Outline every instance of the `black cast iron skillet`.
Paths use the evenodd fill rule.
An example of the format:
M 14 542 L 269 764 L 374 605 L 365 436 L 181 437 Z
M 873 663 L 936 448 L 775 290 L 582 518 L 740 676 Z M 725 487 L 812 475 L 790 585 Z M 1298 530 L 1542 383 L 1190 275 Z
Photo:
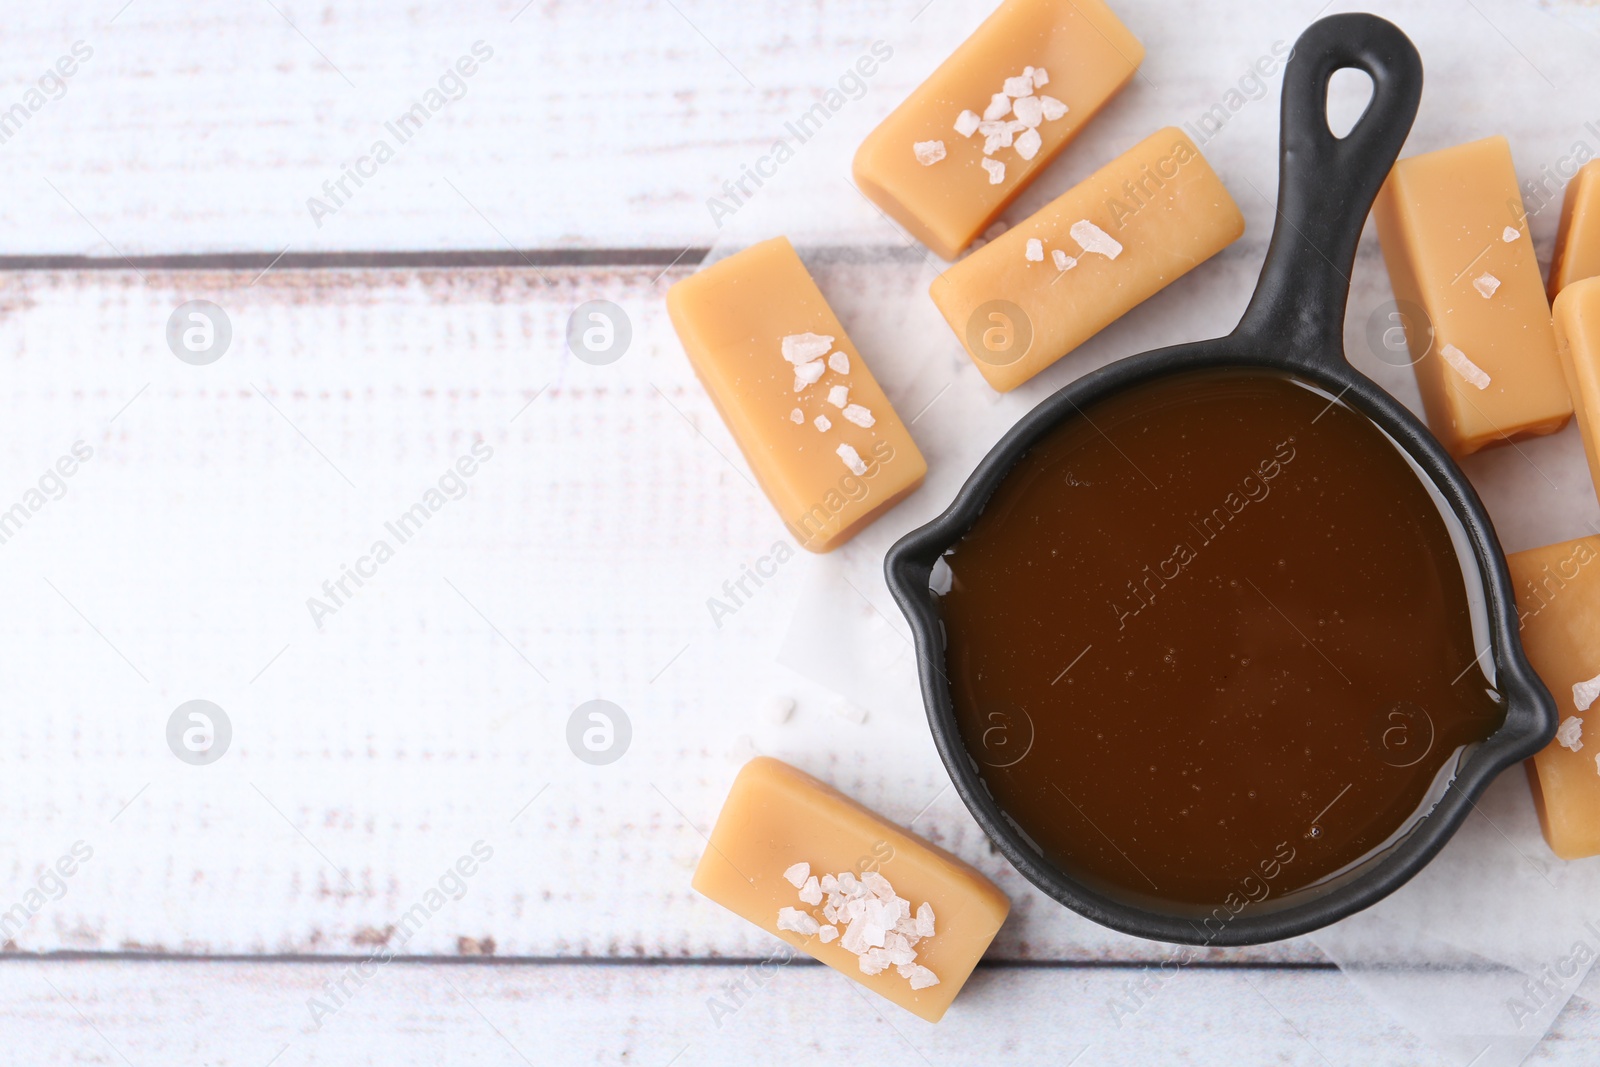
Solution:
M 1299 39 L 1283 75 L 1278 219 L 1257 287 L 1239 326 L 1226 337 L 1128 357 L 1067 385 L 1028 414 L 992 449 L 942 516 L 898 541 L 886 558 L 887 583 L 914 630 L 923 693 L 936 745 L 962 799 L 1010 862 L 1044 892 L 1093 921 L 1138 936 L 1190 944 L 1245 945 L 1301 935 L 1371 905 L 1410 879 L 1441 849 L 1495 775 L 1548 744 L 1558 723 L 1555 704 L 1526 661 L 1519 642 L 1515 601 L 1498 538 L 1473 488 L 1437 440 L 1407 409 L 1346 361 L 1341 340 L 1351 271 L 1365 218 L 1410 129 L 1423 87 L 1421 61 L 1411 41 L 1393 24 L 1369 14 L 1337 14 L 1314 23 Z M 1444 798 L 1398 843 L 1323 887 L 1299 891 L 1260 911 L 1247 908 L 1216 929 L 1176 909 L 1170 914 L 1117 900 L 1069 876 L 1029 847 L 989 794 L 959 734 L 944 670 L 944 632 L 928 582 L 932 565 L 974 524 L 987 500 L 1020 457 L 1057 427 L 1105 397 L 1166 374 L 1225 367 L 1272 369 L 1309 381 L 1370 418 L 1410 456 L 1463 528 L 1471 551 L 1461 559 L 1466 570 L 1477 569 L 1484 588 L 1496 685 L 1504 699 L 1505 723 L 1487 741 L 1467 751 Z M 1373 79 L 1374 93 L 1365 114 L 1344 138 L 1334 138 L 1326 122 L 1329 77 L 1342 67 L 1363 70 Z

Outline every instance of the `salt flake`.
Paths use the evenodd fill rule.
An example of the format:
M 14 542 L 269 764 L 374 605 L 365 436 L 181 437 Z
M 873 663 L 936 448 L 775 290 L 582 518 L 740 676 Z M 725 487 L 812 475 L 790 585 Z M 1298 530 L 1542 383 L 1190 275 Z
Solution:
M 1054 249 L 1051 254 L 1054 264 L 1059 271 L 1064 271 L 1069 270 L 1077 265 L 1077 259 L 1069 256 L 1063 251 L 1059 249 Z
M 1600 674 L 1595 677 L 1572 685 L 1572 692 L 1574 703 L 1578 711 L 1587 711 L 1600 694 Z
M 819 940 L 824 944 L 828 944 L 839 937 L 839 931 L 835 925 L 821 925 L 818 932 Z
M 809 863 L 802 861 L 791 866 L 783 872 L 783 877 L 798 889 L 803 886 L 810 874 Z
M 1472 285 L 1486 299 L 1492 297 L 1501 284 L 1500 280 L 1487 272 L 1474 279 Z
M 835 385 L 830 388 L 827 399 L 829 403 L 838 408 L 844 408 L 848 402 L 849 387 L 842 385 Z
M 855 404 L 848 404 L 843 410 L 842 415 L 847 421 L 864 428 L 871 428 L 875 423 L 875 419 L 870 410 L 863 405 Z
M 850 472 L 858 476 L 866 475 L 867 466 L 855 448 L 846 443 L 841 443 L 837 448 L 836 452 Z
M 1032 262 L 1042 262 L 1044 258 L 1044 251 L 1042 241 L 1036 238 L 1028 238 L 1025 243 L 1025 260 Z
M 1088 220 L 1079 220 L 1071 225 L 1069 232 L 1072 238 L 1088 253 L 1099 253 L 1114 261 L 1123 251 L 1123 246 L 1102 229 Z
M 762 709 L 764 718 L 773 723 L 782 723 L 787 721 L 791 716 L 795 708 L 795 701 L 791 697 L 779 695 L 770 696 L 763 702 Z
M 800 408 L 794 408 L 790 413 L 790 421 L 796 424 L 800 424 L 804 422 L 804 414 Z
M 1583 721 L 1581 717 L 1575 715 L 1568 717 L 1561 722 L 1556 734 L 1556 739 L 1558 743 L 1574 752 L 1580 751 L 1583 747 L 1582 733 Z
M 930 166 L 946 158 L 946 149 L 943 141 L 939 140 L 915 142 L 913 148 L 915 157 L 922 166 Z
M 799 891 L 798 897 L 804 903 L 815 906 L 821 903 L 823 894 L 817 876 L 810 876 Z
M 1441 354 L 1447 364 L 1469 383 L 1480 390 L 1486 389 L 1491 381 L 1490 376 L 1473 362 L 1458 348 L 1451 344 L 1445 344 L 1441 350 Z
M 807 332 L 799 334 L 785 336 L 781 342 L 783 358 L 791 363 L 798 364 L 807 362 L 827 354 L 832 346 L 834 337 Z
M 1039 98 L 1028 96 L 1013 102 L 1013 109 L 1017 119 L 1027 127 L 1037 127 L 1043 120 L 1042 103 Z
M 1037 130 L 1029 129 L 1017 136 L 1014 146 L 1019 156 L 1025 160 L 1032 160 L 1038 153 L 1042 145 L 1042 140 Z
M 1506 226 L 1502 232 L 1502 241 L 1506 243 L 1511 243 L 1518 239 L 1520 232 L 1517 228 Z
M 776 925 L 779 930 L 794 932 L 808 937 L 818 932 L 820 925 L 813 916 L 808 913 L 792 907 L 780 908 Z
M 1060 119 L 1068 113 L 1069 109 L 1065 103 L 1053 97 L 1046 95 L 1039 98 L 1044 119 L 1048 121 L 1054 121 Z
M 963 137 L 970 137 L 978 128 L 981 118 L 977 113 L 968 109 L 962 111 L 954 123 L 954 130 Z
M 1044 68 L 1031 67 L 1026 70 L 1036 88 L 1042 87 L 1050 82 L 1047 72 Z
M 819 359 L 814 359 L 809 362 L 797 364 L 794 368 L 794 391 L 799 392 L 820 379 L 825 369 L 823 361 Z
M 824 414 L 819 414 L 813 421 L 815 428 L 821 432 L 828 432 L 832 426 L 831 420 Z
M 830 369 L 839 374 L 848 374 L 850 370 L 849 356 L 843 351 L 835 351 L 828 357 L 828 365 Z
M 997 93 L 992 95 L 990 102 L 985 109 L 982 117 L 986 120 L 996 120 L 1002 118 L 1011 112 L 1012 100 L 1004 93 Z
M 1005 177 L 1005 164 L 992 159 L 985 159 L 980 162 L 989 175 L 989 184 L 994 185 L 1002 183 Z

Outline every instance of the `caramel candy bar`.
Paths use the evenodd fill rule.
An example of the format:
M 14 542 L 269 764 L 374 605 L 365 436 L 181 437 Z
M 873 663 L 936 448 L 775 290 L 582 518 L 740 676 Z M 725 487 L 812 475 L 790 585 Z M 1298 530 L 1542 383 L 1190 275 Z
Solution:
M 1131 79 L 1144 55 L 1144 48 L 1102 0 L 1006 0 L 947 60 L 867 137 L 854 158 L 854 178 L 862 192 L 939 256 L 952 261 L 1076 135 L 1081 128 Z
M 1583 279 L 1563 289 L 1555 301 L 1554 322 L 1559 357 L 1579 427 L 1593 484 L 1600 493 L 1600 440 L 1596 436 L 1600 431 L 1600 277 Z
M 1016 388 L 1149 297 L 1241 236 L 1245 223 L 1237 206 L 1190 138 L 1174 126 L 1155 133 L 1024 221 L 948 269 L 930 287 L 932 298 L 990 385 L 1003 392 Z
M 693 366 L 766 493 L 796 540 L 810 551 L 825 552 L 837 547 L 921 484 L 927 469 L 924 459 L 787 238 L 778 237 L 751 246 L 675 284 L 667 294 L 668 312 Z
M 1554 696 L 1561 719 L 1556 740 L 1526 763 L 1543 833 L 1551 849 L 1563 859 L 1571 860 L 1600 854 L 1600 704 L 1593 703 L 1600 690 L 1600 547 L 1600 537 L 1587 537 L 1508 555 L 1507 561 L 1517 596 L 1524 648 L 1529 661 Z
M 1600 275 L 1600 159 L 1584 164 L 1567 186 L 1563 202 L 1560 224 L 1547 287 L 1548 297 L 1553 303 L 1565 287 L 1579 280 Z
M 925 1020 L 936 1023 L 944 1014 L 1006 918 L 1010 905 L 1003 893 L 970 865 L 892 824 L 821 781 L 773 758 L 757 757 L 740 771 L 715 825 L 692 882 L 695 890 Z
M 1407 339 L 1430 428 L 1457 458 L 1502 441 L 1556 432 L 1573 412 L 1557 357 L 1548 301 L 1525 221 L 1508 142 L 1498 136 L 1398 161 L 1373 205 L 1380 243 L 1400 314 L 1411 320 Z

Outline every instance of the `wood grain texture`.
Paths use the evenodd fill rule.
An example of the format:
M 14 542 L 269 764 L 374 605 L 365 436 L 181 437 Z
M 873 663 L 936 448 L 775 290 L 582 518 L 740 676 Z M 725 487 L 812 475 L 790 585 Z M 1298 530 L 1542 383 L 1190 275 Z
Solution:
M 990 1062 L 1107 1067 L 1158 1063 L 1216 1067 L 1241 1063 L 1403 1065 L 1407 1067 L 1461 1067 L 1461 1062 L 1432 1052 L 1360 997 L 1337 971 L 1234 969 L 1181 971 L 1131 1016 L 1110 1007 L 1140 975 L 1131 969 L 979 969 L 948 1016 L 936 1026 L 855 993 L 847 980 L 816 964 L 778 966 L 760 986 L 743 966 L 473 966 L 393 963 L 357 982 L 341 964 L 0 963 L 0 992 L 8 1006 L 7 1055 L 25 1063 L 196 1064 L 230 1067 L 467 1062 L 490 1064 L 796 1064 L 835 1061 L 950 1065 Z M 1600 1013 L 1587 1001 L 1574 999 L 1529 1064 L 1580 1062 L 1600 1039 Z M 308 1000 L 331 1001 L 341 982 L 349 996 L 315 1026 Z M 708 1004 L 733 1002 L 730 981 L 752 990 L 737 1011 L 714 1018 Z
M 375 0 L 329 5 L 296 0 L 256 0 L 196 10 L 178 0 L 134 0 L 129 5 L 73 0 L 18 8 L 8 21 L 0 111 L 20 102 L 77 40 L 94 52 L 0 147 L 8 194 L 0 209 L 0 252 L 18 255 L 324 251 L 707 246 L 719 233 L 706 201 L 744 173 L 879 39 L 896 50 L 860 94 L 829 119 L 827 136 L 796 147 L 843 180 L 854 144 L 966 35 L 992 6 L 985 0 L 863 0 L 848 4 L 747 5 L 725 0 L 648 0 L 618 9 L 556 0 L 424 0 L 398 7 Z M 1413 34 L 1427 63 L 1429 85 L 1411 147 L 1418 151 L 1502 131 L 1509 136 L 1523 177 L 1537 177 L 1584 138 L 1596 149 L 1593 53 L 1600 17 L 1582 0 L 1437 5 L 1426 0 L 1385 0 L 1369 5 Z M 1148 49 L 1142 74 L 1012 210 L 1018 218 L 1157 127 L 1193 121 L 1218 104 L 1275 41 L 1291 42 L 1318 6 L 1265 7 L 1250 0 L 1125 0 L 1117 9 Z M 1255 198 L 1242 179 L 1271 194 L 1278 80 L 1270 78 L 1265 98 L 1242 106 L 1204 151 L 1241 202 Z M 480 40 L 494 53 L 404 144 L 387 128 Z M 383 139 L 395 152 L 317 224 L 306 203 L 365 156 Z M 816 190 L 773 188 L 758 196 L 802 217 Z

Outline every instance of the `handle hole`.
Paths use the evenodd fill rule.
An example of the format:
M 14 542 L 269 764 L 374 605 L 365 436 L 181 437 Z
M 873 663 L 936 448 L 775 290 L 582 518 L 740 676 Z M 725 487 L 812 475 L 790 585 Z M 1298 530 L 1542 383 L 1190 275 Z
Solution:
M 1343 139 L 1365 114 L 1371 103 L 1374 87 L 1372 79 L 1365 71 L 1354 68 L 1341 68 L 1333 72 L 1329 80 L 1326 105 L 1327 123 L 1331 134 L 1338 139 Z

